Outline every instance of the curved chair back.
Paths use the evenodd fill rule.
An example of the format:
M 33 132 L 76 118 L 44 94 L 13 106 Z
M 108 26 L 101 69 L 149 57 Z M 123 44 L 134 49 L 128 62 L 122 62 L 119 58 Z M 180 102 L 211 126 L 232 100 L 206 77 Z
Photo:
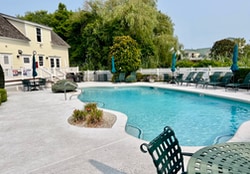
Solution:
M 183 174 L 184 170 L 184 166 L 183 157 L 181 150 L 181 148 L 173 130 L 168 126 L 166 126 L 163 132 L 154 139 L 148 144 L 144 143 L 140 146 L 141 151 L 145 153 L 148 151 L 152 158 L 158 174 L 176 174 L 178 173 L 181 169 Z

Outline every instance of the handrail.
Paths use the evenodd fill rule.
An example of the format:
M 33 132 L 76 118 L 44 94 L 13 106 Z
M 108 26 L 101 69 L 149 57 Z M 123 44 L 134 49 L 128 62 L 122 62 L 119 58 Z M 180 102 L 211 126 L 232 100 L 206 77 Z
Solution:
M 68 81 L 64 83 L 64 90 L 65 100 L 67 100 L 66 90 L 66 86 L 69 85 L 71 85 L 77 88 L 79 86 L 69 81 Z
M 126 124 L 125 130 L 130 134 L 133 132 L 129 132 L 128 129 L 129 127 L 135 129 L 133 130 L 137 130 L 138 131 L 137 135 L 132 135 L 135 136 L 140 139 L 144 138 L 143 137 L 143 132 L 139 127 L 128 124 Z
M 77 96 L 80 95 L 82 93 L 82 90 L 79 90 L 77 91 L 78 93 L 75 93 L 73 94 L 69 98 L 70 101 L 73 96 Z M 79 93 L 79 92 L 81 92 Z

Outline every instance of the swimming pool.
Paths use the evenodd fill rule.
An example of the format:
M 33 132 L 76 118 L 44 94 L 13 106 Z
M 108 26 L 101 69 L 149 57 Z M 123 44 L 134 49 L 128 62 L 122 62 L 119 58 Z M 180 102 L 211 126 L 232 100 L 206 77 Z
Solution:
M 249 104 L 203 95 L 160 88 L 134 86 L 132 87 L 99 87 L 83 88 L 83 93 L 79 95 L 79 99 L 84 102 L 97 102 L 99 107 L 115 110 L 125 113 L 128 117 L 128 121 L 127 124 L 140 128 L 143 132 L 143 139 L 149 141 L 162 132 L 163 128 L 167 125 L 173 128 L 179 140 L 181 145 L 192 146 L 209 145 L 214 144 L 217 137 L 222 137 L 219 141 L 225 141 L 233 135 L 241 124 L 245 121 L 250 120 L 250 106 Z

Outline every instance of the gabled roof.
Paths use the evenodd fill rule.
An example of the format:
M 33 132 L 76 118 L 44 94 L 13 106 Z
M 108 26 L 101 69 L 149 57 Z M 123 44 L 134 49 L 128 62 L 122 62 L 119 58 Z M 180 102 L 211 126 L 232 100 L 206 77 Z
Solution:
M 53 31 L 51 31 L 51 41 L 53 45 L 61 46 L 65 46 L 69 48 L 70 46 L 60 37 Z
M 65 41 L 52 30 L 52 28 L 35 23 L 23 20 L 10 16 L 3 14 L 0 13 L 0 37 L 4 37 L 9 38 L 22 40 L 29 41 L 31 40 L 28 38 L 18 30 L 15 26 L 11 24 L 8 20 L 9 19 L 24 23 L 32 25 L 36 27 L 38 26 L 42 28 L 44 28 L 51 31 L 51 43 L 54 45 L 59 46 L 70 47 Z
M 26 41 L 30 41 L 30 39 L 29 39 L 24 35 L 16 28 L 5 18 L 1 15 L 0 16 L 0 37 L 4 37 L 9 38 L 22 40 Z

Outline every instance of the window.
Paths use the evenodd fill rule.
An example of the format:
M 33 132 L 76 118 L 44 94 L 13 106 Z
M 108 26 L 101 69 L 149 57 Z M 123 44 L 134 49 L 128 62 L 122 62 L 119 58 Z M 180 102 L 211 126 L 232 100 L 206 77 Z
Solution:
M 44 62 L 44 60 L 43 56 L 39 56 L 38 60 L 39 58 L 39 66 L 43 66 Z
M 29 64 L 30 62 L 30 58 L 28 57 L 24 57 L 23 59 L 25 64 Z
M 59 69 L 60 65 L 60 59 L 56 59 L 56 67 L 58 67 Z
M 42 41 L 41 38 L 41 29 L 40 28 L 36 28 L 37 42 L 41 42 Z
M 4 64 L 9 64 L 9 57 L 6 55 L 4 55 Z
M 54 68 L 55 67 L 54 63 L 54 59 L 52 58 L 51 57 L 50 62 L 51 68 Z

